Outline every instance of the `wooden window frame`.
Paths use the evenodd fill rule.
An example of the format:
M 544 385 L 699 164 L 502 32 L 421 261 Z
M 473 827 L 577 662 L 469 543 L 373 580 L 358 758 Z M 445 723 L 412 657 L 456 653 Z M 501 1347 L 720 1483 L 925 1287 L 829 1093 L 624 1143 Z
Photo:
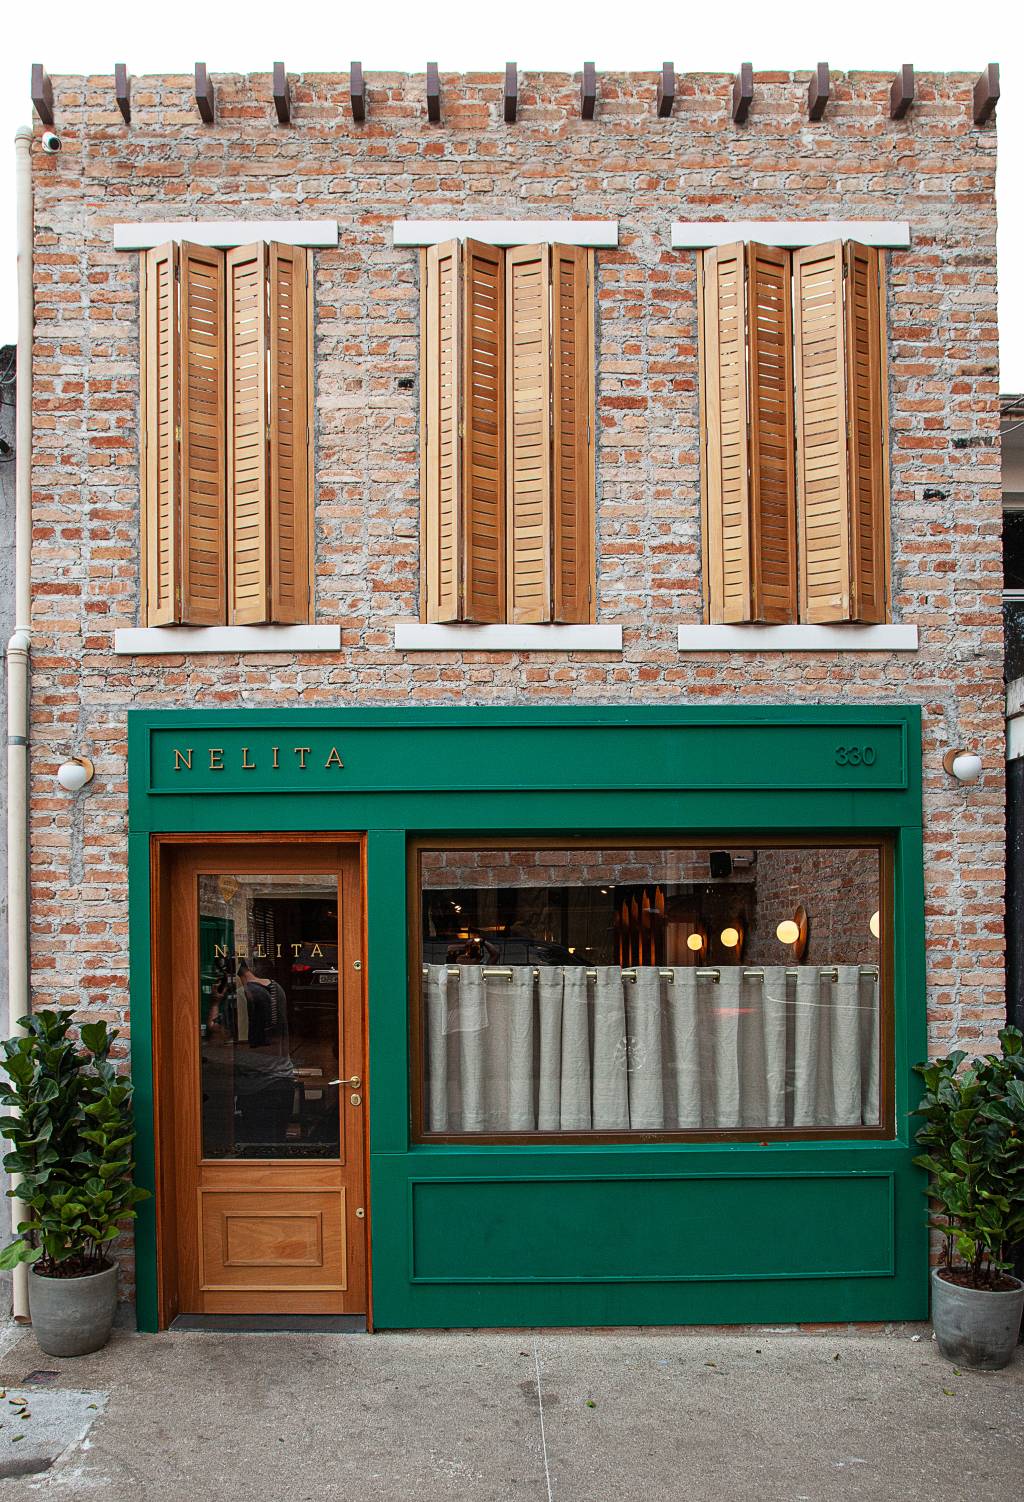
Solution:
M 226 284 L 223 314 L 223 341 L 224 383 L 222 388 L 224 471 L 224 620 L 182 619 L 186 586 L 180 574 L 185 565 L 182 512 L 181 441 L 176 442 L 177 454 L 173 572 L 174 619 L 152 620 L 149 569 L 150 486 L 149 437 L 149 408 L 153 399 L 155 371 L 148 314 L 149 255 L 163 247 L 143 248 L 139 258 L 139 368 L 140 372 L 139 439 L 140 550 L 139 617 L 142 629 L 167 626 L 174 630 L 218 630 L 237 625 L 232 610 L 229 483 L 231 420 L 228 409 L 229 352 L 231 345 L 231 323 Z M 306 450 L 304 480 L 304 533 L 300 549 L 307 580 L 307 604 L 300 621 L 296 610 L 279 616 L 277 575 L 272 557 L 277 529 L 276 500 L 271 496 L 272 454 L 267 456 L 266 542 L 268 565 L 266 620 L 252 624 L 270 627 L 314 624 L 316 619 L 315 578 L 315 304 L 314 293 L 315 265 L 311 248 L 279 242 L 289 253 L 305 257 L 305 357 L 302 363 L 302 391 L 306 412 Z M 279 414 L 269 388 L 273 344 L 269 324 L 267 332 L 267 387 L 264 418 L 265 440 L 269 447 Z M 182 344 L 180 279 L 175 274 L 176 289 L 173 343 L 177 352 Z M 261 241 L 265 258 L 266 298 L 270 298 L 270 261 L 275 242 Z M 241 244 L 219 247 L 226 278 L 231 253 L 243 248 Z M 175 269 L 180 261 L 178 241 L 172 241 Z
M 553 241 L 543 247 L 548 251 L 549 307 L 553 316 L 553 254 L 556 249 L 569 249 L 585 257 L 586 283 L 585 335 L 588 355 L 586 375 L 587 437 L 586 495 L 584 508 L 585 556 L 574 573 L 586 595 L 586 607 L 566 614 L 561 604 L 568 594 L 564 572 L 557 568 L 565 518 L 560 515 L 555 492 L 559 470 L 556 452 L 556 407 L 554 363 L 557 340 L 552 315 L 549 335 L 547 549 L 548 596 L 546 618 L 529 622 L 543 625 L 592 624 L 596 623 L 597 517 L 596 486 L 597 413 L 596 408 L 597 365 L 596 266 L 594 249 Z M 437 384 L 427 353 L 427 325 L 431 315 L 428 285 L 428 255 L 437 245 L 419 247 L 419 324 L 420 530 L 419 618 L 422 623 L 516 625 L 512 602 L 510 519 L 506 492 L 501 598 L 496 620 L 470 616 L 466 609 L 466 529 L 463 500 L 456 532 L 458 588 L 454 615 L 436 614 L 429 586 L 432 571 L 436 569 L 437 523 L 431 517 L 427 501 L 431 452 L 428 443 L 429 415 Z M 510 422 L 508 418 L 510 353 L 508 300 L 506 295 L 504 318 L 505 413 L 501 436 L 501 469 L 507 485 Z M 463 344 L 457 363 L 464 382 L 468 379 L 469 361 L 461 316 L 458 335 Z M 516 241 L 498 248 L 504 278 L 509 256 L 520 246 Z M 463 421 L 458 468 L 460 489 L 464 485 L 461 449 L 466 426 Z M 523 246 L 538 249 L 537 241 L 523 242 Z M 460 283 L 465 270 L 460 262 Z
M 471 837 L 418 836 L 408 842 L 407 867 L 409 979 L 410 1137 L 412 1145 L 520 1145 L 561 1146 L 703 1142 L 754 1142 L 864 1140 L 896 1141 L 895 1099 L 894 952 L 895 889 L 895 837 L 887 832 L 815 832 L 770 836 L 733 831 L 691 836 L 684 831 L 629 836 L 596 832 L 573 837 L 557 831 L 550 835 Z M 674 849 L 715 850 L 739 846 L 755 849 L 830 848 L 875 849 L 878 854 L 880 931 L 879 970 L 879 1124 L 856 1127 L 685 1129 L 649 1131 L 594 1130 L 587 1132 L 436 1133 L 424 1129 L 427 1094 L 422 962 L 422 855 L 428 852 L 533 849 Z
M 888 257 L 884 246 L 876 246 L 879 281 L 878 287 L 881 433 L 882 451 L 881 473 L 882 549 L 883 624 L 892 623 L 891 478 L 890 399 L 891 379 L 889 356 Z M 712 604 L 711 577 L 711 528 L 709 502 L 709 471 L 707 453 L 708 412 L 705 361 L 707 346 L 703 289 L 704 249 L 695 249 L 694 256 L 698 331 L 699 469 L 701 496 L 701 588 L 703 621 L 708 624 L 717 621 Z M 799 590 L 794 624 L 806 624 Z M 795 399 L 795 326 L 792 337 Z M 797 464 L 794 450 L 794 497 L 796 493 Z M 851 241 L 843 239 L 844 254 Z M 792 251 L 790 247 L 790 273 L 792 277 Z M 798 555 L 797 572 L 799 585 L 800 561 Z M 764 626 L 765 622 L 752 622 L 748 624 Z

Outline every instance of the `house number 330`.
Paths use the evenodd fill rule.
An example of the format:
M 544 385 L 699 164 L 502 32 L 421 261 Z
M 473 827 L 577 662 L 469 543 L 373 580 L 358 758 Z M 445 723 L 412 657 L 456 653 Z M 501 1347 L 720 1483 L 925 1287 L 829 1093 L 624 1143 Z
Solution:
M 850 746 L 839 745 L 835 749 L 835 763 L 840 766 L 872 766 L 876 760 L 876 751 L 874 747 L 869 745 L 861 746 L 854 745 Z

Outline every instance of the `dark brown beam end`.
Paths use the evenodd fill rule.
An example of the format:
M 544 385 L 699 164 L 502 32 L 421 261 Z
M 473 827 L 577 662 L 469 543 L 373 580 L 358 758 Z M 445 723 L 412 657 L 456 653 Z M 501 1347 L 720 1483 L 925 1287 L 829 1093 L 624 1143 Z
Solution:
M 505 68 L 504 99 L 504 123 L 515 123 L 517 118 L 518 88 L 518 77 L 517 64 L 513 62 L 507 62 Z
M 899 120 L 904 118 L 914 100 L 915 88 L 915 77 L 913 65 L 904 64 L 894 78 L 890 90 L 890 119 Z
M 989 121 L 993 114 L 1000 95 L 999 64 L 990 63 L 975 82 L 973 97 L 973 120 L 976 125 L 984 125 Z
M 670 62 L 664 62 L 662 68 L 657 93 L 657 113 L 660 118 L 666 118 L 671 115 L 675 96 L 675 79 L 674 64 Z
M 594 62 L 585 62 L 583 66 L 580 101 L 581 119 L 590 120 L 594 119 L 596 102 L 596 71 Z
M 810 121 L 821 121 L 830 97 L 830 71 L 827 63 L 819 62 L 811 78 L 808 91 L 808 117 Z
M 352 116 L 353 120 L 358 123 L 364 122 L 366 117 L 366 103 L 365 90 L 361 62 L 353 61 L 350 67 L 350 96 Z
M 44 125 L 51 127 L 54 125 L 53 97 L 52 83 L 42 64 L 36 62 L 31 69 L 31 94 L 32 102 L 40 119 Z
M 131 121 L 130 83 L 126 64 L 122 63 L 116 63 L 114 73 L 115 101 L 126 125 L 130 125 Z
M 439 74 L 436 62 L 428 62 L 426 70 L 426 93 L 428 120 L 432 123 L 439 123 L 441 119 L 441 96 Z
M 215 123 L 215 92 L 207 71 L 206 64 L 198 61 L 195 65 L 195 96 L 200 116 L 204 123 L 211 124 Z
M 750 108 L 753 98 L 753 75 L 752 64 L 744 62 L 734 80 L 732 103 L 732 119 L 737 124 L 745 123 L 748 117 Z
M 287 72 L 283 62 L 275 62 L 273 66 L 273 98 L 279 124 L 291 123 L 291 107 L 290 90 Z

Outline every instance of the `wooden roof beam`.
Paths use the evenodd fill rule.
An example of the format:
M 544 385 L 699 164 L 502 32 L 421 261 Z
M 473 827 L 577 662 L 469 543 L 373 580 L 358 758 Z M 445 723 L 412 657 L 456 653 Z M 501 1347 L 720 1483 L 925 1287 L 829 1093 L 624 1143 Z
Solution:
M 989 63 L 976 82 L 973 94 L 973 118 L 975 125 L 983 125 L 988 122 L 995 110 L 1000 94 L 999 65 L 995 63 Z
M 114 71 L 114 81 L 115 101 L 126 125 L 130 125 L 131 121 L 130 80 L 125 63 L 116 63 Z
M 664 62 L 658 84 L 657 95 L 657 113 L 659 118 L 666 118 L 671 116 L 675 94 L 675 77 L 674 64 L 670 62 Z
M 361 62 L 353 61 L 350 66 L 350 80 L 349 89 L 352 117 L 355 122 L 360 123 L 364 122 L 366 117 L 366 97 Z
M 827 63 L 819 61 L 811 78 L 808 90 L 808 120 L 813 121 L 820 121 L 824 115 L 831 94 L 830 71 Z
M 904 118 L 914 101 L 915 93 L 915 75 L 913 65 L 904 63 L 894 78 L 890 90 L 890 119 L 899 120 Z
M 585 62 L 583 66 L 580 101 L 580 108 L 581 118 L 585 120 L 592 120 L 595 114 L 596 98 L 596 71 L 594 62 Z
M 283 62 L 275 62 L 273 66 L 273 98 L 279 124 L 288 124 L 291 120 L 291 102 L 288 76 Z
M 42 63 L 34 63 L 31 68 L 31 94 L 32 102 L 42 123 L 51 128 L 54 124 L 53 93 L 51 81 Z
M 753 76 L 752 63 L 742 63 L 739 71 L 734 80 L 732 103 L 732 118 L 735 124 L 742 124 L 746 122 L 753 98 Z
M 428 62 L 426 69 L 426 95 L 428 120 L 432 123 L 439 123 L 441 119 L 441 94 L 438 68 L 436 62 Z
M 195 97 L 201 119 L 206 124 L 214 124 L 216 111 L 215 91 L 208 74 L 205 62 L 196 62 L 195 67 Z
M 505 68 L 503 111 L 505 124 L 515 123 L 517 118 L 518 90 L 518 77 L 517 64 L 513 62 L 507 62 Z

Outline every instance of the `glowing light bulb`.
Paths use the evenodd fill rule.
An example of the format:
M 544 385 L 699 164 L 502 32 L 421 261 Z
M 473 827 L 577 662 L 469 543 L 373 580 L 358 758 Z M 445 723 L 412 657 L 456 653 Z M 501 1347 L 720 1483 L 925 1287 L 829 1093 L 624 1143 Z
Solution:
M 875 911 L 872 915 L 869 921 L 869 926 L 871 934 L 877 939 L 880 937 L 880 915 L 879 911 Z
M 776 930 L 776 938 L 785 945 L 792 945 L 798 941 L 800 932 L 798 924 L 791 919 L 781 921 Z
M 738 931 L 735 927 L 729 926 L 721 930 L 720 939 L 722 944 L 727 948 L 733 948 L 738 945 L 740 936 Z
M 704 940 L 702 935 L 698 933 L 691 933 L 686 940 L 687 947 L 694 952 L 700 951 L 704 946 Z

